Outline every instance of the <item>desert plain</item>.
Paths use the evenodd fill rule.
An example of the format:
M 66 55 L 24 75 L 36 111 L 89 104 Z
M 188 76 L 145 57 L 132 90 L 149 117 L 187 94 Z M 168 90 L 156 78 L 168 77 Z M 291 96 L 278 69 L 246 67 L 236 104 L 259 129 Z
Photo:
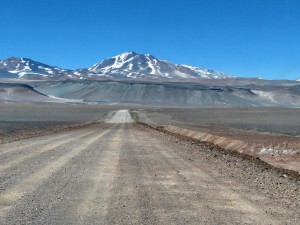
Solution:
M 197 84 L 188 85 L 158 82 L 132 82 L 106 81 L 99 84 L 91 82 L 50 82 L 2 83 L 0 94 L 0 224 L 299 224 L 300 216 L 300 177 L 300 109 L 296 107 L 299 102 L 294 93 L 298 85 L 283 87 L 268 87 L 276 92 L 272 98 L 260 96 L 239 83 L 234 88 L 222 87 L 208 87 Z M 183 95 L 168 98 L 176 90 Z M 135 95 L 149 93 L 151 97 L 144 98 Z M 206 100 L 197 101 L 197 96 L 206 96 Z M 132 87 L 133 92 L 128 91 L 127 85 Z M 114 101 L 121 96 L 125 97 L 120 101 Z M 184 101 L 191 93 L 192 99 Z M 123 95 L 114 90 L 123 90 Z M 294 101 L 284 102 L 282 98 L 286 99 Z M 254 101 L 259 103 L 255 106 L 251 105 Z M 190 104 L 181 104 L 189 100 Z M 253 89 L 262 89 L 257 86 Z M 276 98 L 280 104 L 275 103 Z

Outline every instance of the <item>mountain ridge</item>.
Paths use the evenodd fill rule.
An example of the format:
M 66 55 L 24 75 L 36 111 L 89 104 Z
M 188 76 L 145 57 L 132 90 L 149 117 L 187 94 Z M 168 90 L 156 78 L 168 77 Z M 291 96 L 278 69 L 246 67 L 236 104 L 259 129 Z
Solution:
M 139 54 L 133 51 L 128 51 L 112 57 L 111 58 L 107 58 L 98 62 L 89 68 L 75 69 L 76 70 L 65 69 L 55 66 L 51 66 L 41 62 L 38 62 L 28 58 L 21 58 L 11 57 L 4 60 L 0 60 L 0 76 L 5 73 L 6 78 L 10 74 L 19 76 L 17 78 L 26 79 L 32 78 L 39 79 L 66 79 L 70 78 L 77 79 L 89 79 L 106 77 L 109 78 L 148 78 L 152 79 L 167 78 L 187 79 L 200 78 L 212 79 L 225 78 L 233 77 L 224 73 L 198 67 L 181 64 L 173 64 L 168 61 L 159 59 L 150 54 Z
M 19 79 L 25 77 L 23 78 L 47 77 L 66 76 L 71 73 L 72 73 L 72 70 L 63 69 L 56 66 L 51 66 L 28 58 L 25 58 L 9 57 L 9 58 L 0 61 L 0 70 L 5 71 L 11 74 L 17 75 Z

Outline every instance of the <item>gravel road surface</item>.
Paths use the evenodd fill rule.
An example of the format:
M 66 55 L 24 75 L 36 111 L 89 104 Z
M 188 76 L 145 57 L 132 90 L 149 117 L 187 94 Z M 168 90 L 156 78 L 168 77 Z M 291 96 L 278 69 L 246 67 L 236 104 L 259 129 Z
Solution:
M 149 131 L 134 124 L 127 110 L 121 110 L 114 113 L 107 123 L 40 137 L 31 138 L 0 145 L 0 224 L 140 224 L 264 224 L 297 224 L 299 220 L 299 206 L 289 200 L 299 196 L 299 189 L 285 199 L 283 205 L 275 192 L 271 199 L 268 185 L 263 186 L 265 191 L 255 190 L 237 175 L 223 175 L 227 165 L 217 158 L 213 162 L 203 157 L 193 158 L 193 151 L 187 151 L 182 146 L 171 139 L 166 139 L 164 135 L 154 131 Z

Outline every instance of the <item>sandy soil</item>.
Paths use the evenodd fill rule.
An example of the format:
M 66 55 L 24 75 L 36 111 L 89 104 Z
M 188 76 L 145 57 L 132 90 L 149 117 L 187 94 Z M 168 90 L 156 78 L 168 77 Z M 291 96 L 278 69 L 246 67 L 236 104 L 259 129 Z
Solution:
M 229 151 L 233 151 L 257 157 L 272 165 L 277 167 L 297 171 L 300 175 L 300 109 L 294 109 L 266 108 L 255 109 L 251 108 L 221 109 L 177 108 L 166 108 L 150 108 L 137 110 L 135 115 L 137 120 L 154 126 L 169 132 L 189 137 L 201 141 L 209 143 Z
M 129 108 L 133 108 L 135 106 L 127 105 L 111 105 L 89 104 L 67 104 L 45 103 L 0 103 L 0 132 L 20 130 L 28 128 L 47 127 L 55 125 L 72 124 L 82 123 L 86 122 L 104 120 L 108 112 L 119 109 L 123 107 Z
M 155 107 L 144 107 L 137 111 L 144 113 L 149 120 L 155 123 L 168 125 L 185 126 L 185 125 L 192 126 L 207 126 L 219 128 L 234 128 L 246 130 L 252 130 L 262 132 L 285 134 L 295 136 L 300 135 L 300 109 L 294 108 L 295 109 L 283 108 L 204 108 L 182 107 L 162 107 L 159 106 Z
M 76 130 L 27 139 L 0 145 L 0 224 L 7 224 L 197 224 L 298 224 L 300 217 L 299 209 L 300 204 L 299 182 L 283 177 L 278 177 L 278 174 L 252 162 L 222 154 L 204 145 L 192 143 L 133 124 L 127 110 L 110 113 L 109 123 L 95 125 Z

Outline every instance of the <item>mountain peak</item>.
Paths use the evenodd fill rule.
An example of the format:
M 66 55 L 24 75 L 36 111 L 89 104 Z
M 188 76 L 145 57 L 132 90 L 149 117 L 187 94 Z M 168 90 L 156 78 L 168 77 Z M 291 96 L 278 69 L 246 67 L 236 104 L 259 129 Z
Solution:
M 118 55 L 113 57 L 113 58 L 117 58 L 118 60 L 122 60 L 127 58 L 132 57 L 139 55 L 141 55 L 136 53 L 137 52 L 131 51 L 127 51 L 129 52 L 124 52 Z
M 150 54 L 139 54 L 133 51 L 129 51 L 120 54 L 111 58 L 106 59 L 101 61 L 93 66 L 94 67 L 88 69 L 88 71 L 94 74 L 98 75 L 114 77 L 126 77 L 133 78 L 142 77 L 161 78 L 221 78 L 230 77 L 227 75 L 222 73 L 196 67 L 189 66 L 177 64 L 173 64 L 167 61 L 160 60 L 156 58 Z
M 122 53 L 123 54 L 127 54 L 140 55 L 134 51 L 127 51 Z
M 17 57 L 12 56 L 8 58 L 3 60 L 4 61 L 9 61 L 7 62 L 14 61 L 18 61 L 22 59 Z
M 134 51 L 127 51 L 125 52 L 124 52 L 120 54 L 113 57 L 111 58 L 117 58 L 115 57 L 124 58 L 128 56 L 133 57 L 137 56 L 140 57 L 148 57 L 155 58 L 153 55 L 149 54 L 141 54 Z
M 65 70 L 54 66 L 50 66 L 33 60 L 28 58 L 23 58 L 11 57 L 1 61 L 0 62 L 0 70 L 3 70 L 9 72 L 9 73 L 18 75 L 19 77 L 26 78 L 36 78 L 40 79 L 42 77 L 53 77 L 59 75 L 65 75 L 70 72 L 69 70 Z
M 9 57 L 6 59 L 4 60 L 30 60 L 32 59 L 19 57 L 12 56 L 10 57 Z
M 10 57 L 4 60 L 2 60 L 2 62 L 11 63 L 24 63 L 35 62 L 34 60 L 33 60 L 29 58 L 24 58 L 20 57 L 22 58 L 11 56 L 13 57 Z M 36 63 L 40 63 L 38 62 L 36 62 Z

